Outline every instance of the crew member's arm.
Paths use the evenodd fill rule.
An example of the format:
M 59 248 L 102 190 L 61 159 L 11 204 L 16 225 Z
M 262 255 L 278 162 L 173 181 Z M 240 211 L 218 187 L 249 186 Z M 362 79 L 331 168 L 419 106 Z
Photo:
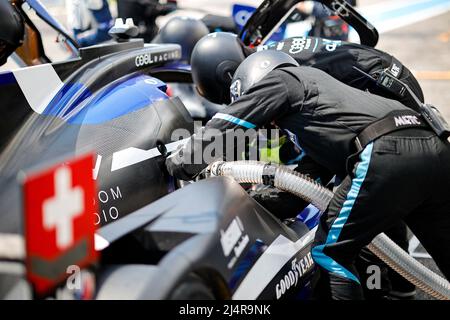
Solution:
M 286 82 L 291 77 L 284 72 L 279 70 L 274 70 L 251 88 L 242 96 L 226 108 L 221 112 L 216 114 L 206 125 L 201 136 L 198 134 L 193 135 L 183 148 L 176 151 L 167 159 L 166 163 L 169 173 L 180 179 L 187 180 L 191 179 L 209 164 L 213 160 L 223 159 L 225 156 L 229 161 L 230 157 L 223 153 L 230 148 L 222 148 L 223 152 L 218 152 L 214 155 L 214 159 L 206 159 L 203 156 L 203 150 L 212 142 L 218 138 L 222 139 L 224 146 L 226 141 L 223 141 L 227 133 L 231 130 L 242 129 L 242 130 L 257 129 L 266 124 L 288 113 L 299 109 L 303 100 L 304 91 L 300 90 L 295 93 L 295 97 L 288 93 Z M 236 150 L 235 145 L 232 150 Z

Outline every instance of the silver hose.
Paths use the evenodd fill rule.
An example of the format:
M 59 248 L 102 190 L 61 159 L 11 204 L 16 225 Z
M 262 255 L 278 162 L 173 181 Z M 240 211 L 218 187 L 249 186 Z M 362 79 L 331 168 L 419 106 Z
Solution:
M 318 184 L 306 176 L 285 167 L 274 165 L 256 161 L 243 161 L 227 162 L 219 161 L 210 165 L 210 171 L 212 176 L 226 176 L 233 177 L 238 183 L 267 184 L 272 185 L 281 190 L 292 193 L 311 203 L 323 212 L 325 211 L 333 195 L 331 191 Z M 409 281 L 430 295 L 438 299 L 445 300 L 450 300 L 450 283 L 445 279 L 434 273 L 412 257 L 397 245 L 383 233 L 373 239 L 368 246 L 369 250 L 389 266 Z

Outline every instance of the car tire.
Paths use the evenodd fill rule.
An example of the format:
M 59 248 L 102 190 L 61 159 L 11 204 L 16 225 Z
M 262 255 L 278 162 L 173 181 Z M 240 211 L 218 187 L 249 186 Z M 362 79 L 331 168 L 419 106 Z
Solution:
M 169 296 L 169 300 L 215 300 L 214 293 L 213 295 L 212 291 L 205 283 L 202 279 L 194 274 L 189 274 L 175 287 Z

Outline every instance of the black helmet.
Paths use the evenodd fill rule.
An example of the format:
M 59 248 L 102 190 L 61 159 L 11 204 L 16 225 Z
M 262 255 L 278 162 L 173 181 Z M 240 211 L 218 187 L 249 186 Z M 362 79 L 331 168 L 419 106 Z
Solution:
M 299 64 L 289 55 L 281 51 L 269 50 L 257 52 L 252 54 L 241 63 L 237 69 L 233 77 L 232 83 L 230 87 L 230 93 L 231 101 L 235 100 L 242 95 L 246 93 L 248 89 L 265 77 L 269 72 L 277 68 L 287 66 L 299 66 Z
M 210 34 L 204 37 L 198 42 L 193 51 L 191 60 L 192 74 L 193 80 L 199 93 L 209 101 L 220 104 L 225 103 L 229 103 L 229 89 L 233 75 L 238 66 L 246 57 L 246 49 L 235 34 L 222 32 Z
M 182 49 L 182 60 L 187 63 L 189 63 L 193 48 L 201 38 L 209 33 L 209 29 L 207 27 L 202 21 L 186 17 L 175 17 L 168 21 L 161 29 L 158 34 L 152 42 L 155 43 L 175 43 L 181 45 Z
M 10 54 L 14 52 L 16 48 L 20 46 L 23 39 L 24 33 L 24 25 L 21 16 L 17 10 L 9 1 L 5 0 L 0 0 L 0 5 L 0 65 L 3 65 Z

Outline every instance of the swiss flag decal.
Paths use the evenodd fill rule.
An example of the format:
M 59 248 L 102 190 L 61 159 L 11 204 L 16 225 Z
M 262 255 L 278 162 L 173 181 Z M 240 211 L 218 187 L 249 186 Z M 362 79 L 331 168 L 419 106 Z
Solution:
M 24 185 L 25 233 L 27 255 L 26 262 L 28 279 L 33 283 L 35 291 L 38 295 L 44 295 L 67 277 L 67 267 L 74 265 L 82 268 L 96 261 L 97 255 L 94 245 L 95 224 L 94 217 L 96 210 L 94 203 L 95 189 L 95 182 L 92 176 L 93 158 L 91 154 L 71 160 L 42 171 L 27 176 Z

